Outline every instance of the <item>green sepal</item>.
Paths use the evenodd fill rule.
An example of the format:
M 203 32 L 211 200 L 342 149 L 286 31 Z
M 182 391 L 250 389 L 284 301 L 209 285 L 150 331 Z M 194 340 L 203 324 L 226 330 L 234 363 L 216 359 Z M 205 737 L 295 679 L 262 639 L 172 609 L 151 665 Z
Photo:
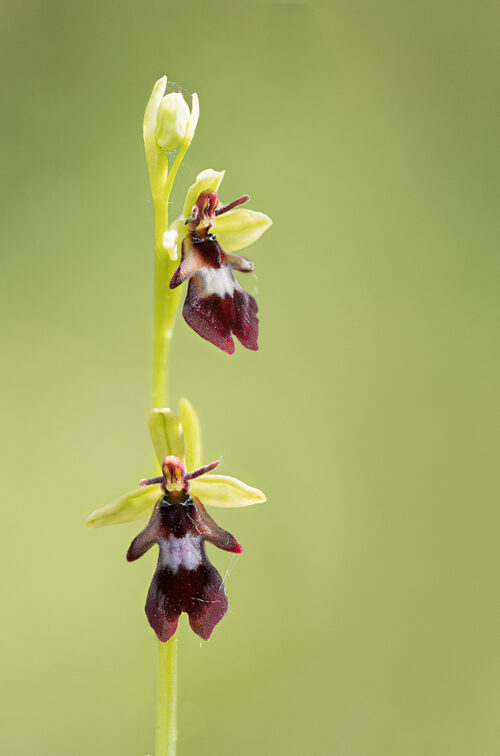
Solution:
M 235 478 L 228 476 L 213 474 L 208 474 L 192 481 L 191 494 L 198 497 L 204 505 L 231 508 L 236 508 L 248 506 L 266 501 L 266 497 L 264 493 L 258 489 L 249 486 L 243 482 Z
M 172 455 L 184 460 L 184 440 L 181 422 L 175 413 L 169 408 L 155 408 L 151 410 L 149 418 L 149 428 L 151 437 L 160 466 L 165 456 Z
M 87 527 L 92 528 L 97 528 L 105 526 L 135 521 L 150 516 L 156 501 L 161 497 L 161 489 L 159 485 L 139 487 L 130 491 L 114 501 L 94 511 L 87 519 Z
M 201 427 L 199 418 L 191 403 L 187 399 L 183 398 L 179 404 L 179 416 L 183 431 L 186 453 L 186 470 L 191 471 L 201 467 Z
M 221 247 L 227 252 L 234 252 L 242 249 L 248 246 L 257 240 L 272 223 L 271 219 L 263 213 L 244 208 L 239 208 L 228 212 L 217 219 L 213 230 Z

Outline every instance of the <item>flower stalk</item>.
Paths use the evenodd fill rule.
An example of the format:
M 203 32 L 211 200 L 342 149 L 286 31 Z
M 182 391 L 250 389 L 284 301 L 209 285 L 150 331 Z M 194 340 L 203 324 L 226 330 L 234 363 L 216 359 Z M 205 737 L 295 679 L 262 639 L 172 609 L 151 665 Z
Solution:
M 180 297 L 180 291 L 174 291 L 169 289 L 169 282 L 175 267 L 164 245 L 163 238 L 168 229 L 168 203 L 169 194 L 163 199 L 159 199 L 154 201 L 155 223 L 155 257 L 154 280 L 154 325 L 153 358 L 153 408 L 167 407 L 168 362 L 174 325 Z
M 169 289 L 168 283 L 171 277 L 173 265 L 163 245 L 163 237 L 168 228 L 168 192 L 165 197 L 154 201 L 155 221 L 154 313 L 153 370 L 153 408 L 167 407 L 168 365 L 170 347 L 180 294 Z M 171 639 L 165 642 L 158 641 L 158 686 L 157 691 L 155 756 L 176 756 L 177 736 L 177 706 L 178 696 L 177 689 L 178 667 L 178 636 L 174 635 Z
M 166 77 L 162 77 L 155 85 L 146 110 L 143 130 L 146 155 L 154 204 L 155 251 L 154 274 L 154 324 L 153 347 L 153 383 L 152 408 L 167 407 L 168 385 L 168 363 L 174 324 L 181 292 L 170 291 L 169 283 L 174 267 L 163 240 L 168 228 L 168 204 L 177 168 L 190 143 L 185 139 L 177 156 L 175 173 L 169 175 L 166 153 L 158 145 L 156 140 L 157 112 L 166 88 Z M 178 639 L 176 635 L 166 642 L 158 641 L 158 676 L 155 751 L 156 756 L 175 756 L 177 743 L 177 698 Z
M 156 739 L 155 752 L 156 756 L 176 756 L 177 737 L 177 687 L 178 665 L 178 636 L 176 633 L 168 642 L 158 642 L 158 685 L 156 715 Z

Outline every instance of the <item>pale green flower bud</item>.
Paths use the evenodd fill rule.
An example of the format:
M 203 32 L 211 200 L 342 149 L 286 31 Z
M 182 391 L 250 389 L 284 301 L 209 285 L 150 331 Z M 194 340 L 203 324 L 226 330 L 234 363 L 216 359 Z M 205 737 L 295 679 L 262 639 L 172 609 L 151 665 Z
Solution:
M 181 93 L 172 92 L 163 97 L 158 109 L 157 120 L 157 142 L 159 147 L 168 151 L 176 149 L 182 145 L 185 139 L 187 127 L 190 116 L 190 110 Z

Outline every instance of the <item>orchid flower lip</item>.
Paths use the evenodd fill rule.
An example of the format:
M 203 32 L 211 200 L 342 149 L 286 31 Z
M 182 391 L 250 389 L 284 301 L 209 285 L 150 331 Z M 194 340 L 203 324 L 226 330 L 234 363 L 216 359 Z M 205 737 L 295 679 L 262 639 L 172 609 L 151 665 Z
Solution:
M 176 492 L 167 494 L 156 504 L 148 524 L 132 542 L 127 553 L 129 563 L 141 557 L 155 544 L 159 546 L 158 560 L 146 603 L 146 615 L 159 640 L 165 643 L 176 632 L 180 614 L 184 612 L 188 615 L 191 629 L 206 641 L 228 610 L 228 602 L 224 587 L 224 581 L 208 558 L 205 548 L 205 541 L 230 553 L 240 554 L 243 548 L 233 535 L 219 526 L 208 514 L 198 497 L 193 498 L 186 492 Z

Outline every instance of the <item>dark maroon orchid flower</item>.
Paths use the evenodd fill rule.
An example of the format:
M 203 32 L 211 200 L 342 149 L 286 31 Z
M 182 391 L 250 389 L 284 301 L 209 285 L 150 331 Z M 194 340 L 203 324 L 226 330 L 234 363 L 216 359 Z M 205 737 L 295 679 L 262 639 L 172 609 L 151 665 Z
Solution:
M 150 624 L 161 642 L 169 640 L 176 631 L 180 614 L 185 611 L 188 615 L 190 626 L 202 639 L 208 640 L 216 624 L 222 619 L 228 608 L 228 602 L 221 576 L 210 562 L 205 552 L 205 540 L 221 549 L 241 554 L 241 546 L 231 534 L 218 526 L 208 514 L 199 499 L 189 495 L 190 481 L 217 467 L 218 461 L 187 474 L 180 459 L 174 456 L 167 456 L 162 463 L 163 477 L 141 481 L 141 485 L 161 484 L 163 495 L 156 503 L 148 525 L 133 541 L 127 553 L 127 561 L 133 561 L 140 557 L 155 543 L 159 546 L 158 562 L 148 594 L 145 610 Z
M 232 335 L 236 336 L 243 346 L 250 350 L 258 350 L 258 308 L 256 300 L 241 287 L 233 274 L 233 270 L 245 273 L 254 272 L 254 264 L 248 258 L 225 251 L 219 243 L 215 234 L 210 231 L 218 217 L 249 200 L 249 196 L 245 195 L 224 206 L 219 206 L 219 198 L 216 192 L 203 191 L 199 195 L 190 215 L 185 222 L 189 233 L 183 238 L 181 262 L 170 280 L 170 288 L 175 288 L 185 281 L 189 282 L 183 310 L 183 317 L 191 328 L 201 336 L 228 354 L 232 354 L 235 349 Z

